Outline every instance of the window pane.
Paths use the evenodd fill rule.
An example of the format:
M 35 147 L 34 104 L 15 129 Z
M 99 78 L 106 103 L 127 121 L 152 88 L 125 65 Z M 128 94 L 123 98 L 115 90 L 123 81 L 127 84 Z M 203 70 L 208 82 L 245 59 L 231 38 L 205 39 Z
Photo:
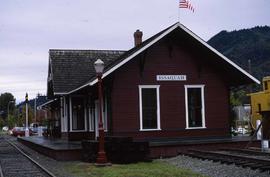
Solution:
M 90 107 L 89 110 L 90 126 L 90 131 L 93 131 L 94 129 L 94 108 Z
M 84 120 L 84 104 L 82 98 L 72 98 L 72 129 L 75 130 L 83 130 L 85 129 Z
M 201 88 L 188 88 L 188 119 L 189 127 L 202 127 L 202 107 L 201 92 Z
M 157 101 L 156 88 L 143 88 L 142 91 L 142 107 L 143 125 L 143 129 L 156 129 L 157 127 Z

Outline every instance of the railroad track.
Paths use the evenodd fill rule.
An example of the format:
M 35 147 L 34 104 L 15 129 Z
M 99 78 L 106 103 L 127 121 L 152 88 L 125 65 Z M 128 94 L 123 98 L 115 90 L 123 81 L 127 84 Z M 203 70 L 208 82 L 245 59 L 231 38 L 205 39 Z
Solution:
M 195 158 L 198 158 L 204 160 L 211 160 L 215 162 L 219 162 L 227 164 L 234 164 L 245 168 L 248 167 L 252 169 L 257 169 L 263 172 L 264 171 L 268 171 L 269 174 L 270 170 L 270 162 L 269 153 L 266 153 L 252 150 L 244 149 L 221 149 L 217 151 L 207 151 L 191 149 L 187 152 L 182 154 Z
M 0 177 L 55 177 L 53 174 L 40 164 L 34 160 L 13 143 L 9 141 L 7 137 L 0 135 Z

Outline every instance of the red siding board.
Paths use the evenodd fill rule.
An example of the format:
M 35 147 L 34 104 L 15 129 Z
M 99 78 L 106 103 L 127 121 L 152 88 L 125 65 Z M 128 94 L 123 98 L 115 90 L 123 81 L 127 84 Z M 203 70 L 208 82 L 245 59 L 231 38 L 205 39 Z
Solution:
M 135 138 L 171 137 L 207 136 L 224 136 L 228 134 L 228 119 L 229 115 L 228 102 L 228 89 L 225 83 L 213 68 L 209 68 L 206 63 L 201 64 L 197 61 L 201 59 L 187 52 L 180 46 L 173 46 L 173 50 L 170 57 L 168 48 L 164 42 L 149 48 L 144 58 L 138 57 L 130 61 L 120 68 L 114 74 L 114 78 L 112 96 L 112 115 L 114 122 L 112 129 L 112 133 L 116 135 L 129 135 Z M 160 85 L 160 111 L 161 127 L 162 131 L 142 132 L 139 131 L 140 126 L 139 105 L 139 85 Z M 185 92 L 184 85 L 201 84 L 205 84 L 205 105 L 206 129 L 194 130 L 185 130 L 186 125 L 185 110 Z M 162 82 L 156 81 L 156 75 L 166 75 L 173 74 L 177 75 L 182 74 L 187 75 L 187 81 L 172 81 Z M 140 60 L 144 60 L 144 66 L 142 72 L 140 69 Z M 200 53 L 200 51 L 195 52 Z

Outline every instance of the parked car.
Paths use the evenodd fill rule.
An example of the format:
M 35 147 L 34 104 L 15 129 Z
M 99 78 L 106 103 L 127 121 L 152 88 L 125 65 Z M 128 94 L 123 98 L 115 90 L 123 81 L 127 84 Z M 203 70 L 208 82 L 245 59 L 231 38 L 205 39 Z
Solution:
M 2 129 L 2 131 L 7 132 L 9 130 L 8 126 L 4 126 Z
M 11 131 L 11 135 L 16 136 L 25 136 L 25 127 L 14 127 Z M 33 132 L 30 128 L 29 130 L 29 135 L 32 135 L 33 133 Z
M 34 133 L 38 133 L 38 127 L 29 127 L 30 130 Z
M 29 129 L 30 129 L 34 132 L 32 133 L 38 133 L 38 127 L 41 125 L 38 123 L 31 123 Z
M 248 131 L 244 128 L 240 127 L 238 128 L 237 129 L 237 133 L 242 134 L 246 134 Z
M 31 127 L 37 128 L 37 127 L 41 125 L 38 123 L 31 123 L 30 126 Z
M 231 128 L 231 133 L 233 136 L 237 136 L 238 134 L 237 130 L 232 127 Z

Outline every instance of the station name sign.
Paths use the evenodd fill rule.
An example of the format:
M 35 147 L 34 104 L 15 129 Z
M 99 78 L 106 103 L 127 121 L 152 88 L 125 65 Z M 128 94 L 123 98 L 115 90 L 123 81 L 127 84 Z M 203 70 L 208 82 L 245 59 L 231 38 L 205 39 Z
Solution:
M 186 81 L 187 79 L 186 75 L 157 75 L 156 78 L 157 81 Z

